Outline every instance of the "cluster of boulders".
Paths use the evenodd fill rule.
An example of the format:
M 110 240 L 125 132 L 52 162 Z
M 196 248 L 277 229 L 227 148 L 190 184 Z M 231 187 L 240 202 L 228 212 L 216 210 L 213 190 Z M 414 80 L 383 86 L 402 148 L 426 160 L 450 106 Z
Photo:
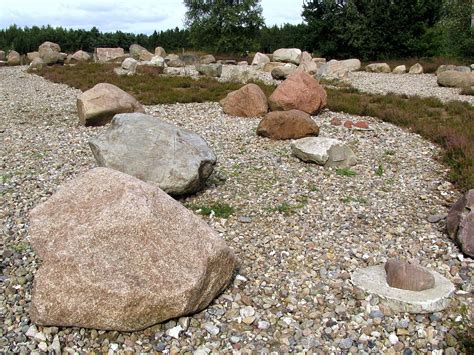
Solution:
M 261 89 L 256 84 L 247 84 L 240 89 L 230 93 L 221 102 L 224 112 L 232 116 L 249 117 L 255 117 L 264 116 L 257 128 L 257 135 L 276 140 L 294 140 L 291 144 L 293 154 L 300 159 L 307 162 L 311 162 L 328 167 L 348 167 L 356 164 L 357 160 L 351 149 L 342 142 L 335 139 L 318 137 L 320 129 L 311 116 L 321 111 L 326 105 L 326 93 L 315 78 L 302 70 L 297 70 L 278 86 L 268 99 Z M 296 60 L 296 53 L 293 57 L 287 56 L 285 60 Z
M 366 66 L 365 69 L 366 72 L 379 73 L 385 73 L 402 74 L 407 73 L 407 69 L 405 65 L 401 65 L 397 66 L 392 70 L 387 63 L 371 63 Z M 409 68 L 408 73 L 411 74 L 424 74 L 424 69 L 422 65 L 417 63 Z

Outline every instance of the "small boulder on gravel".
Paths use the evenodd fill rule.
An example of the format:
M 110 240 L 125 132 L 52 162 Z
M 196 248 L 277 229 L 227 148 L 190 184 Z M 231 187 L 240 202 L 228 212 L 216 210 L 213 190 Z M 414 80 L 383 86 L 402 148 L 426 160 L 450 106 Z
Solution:
M 257 135 L 270 138 L 276 140 L 297 139 L 312 136 L 319 136 L 319 128 L 315 121 L 311 117 L 308 113 L 296 110 L 291 110 L 289 111 L 277 111 L 268 113 L 260 122 L 257 129 Z
M 366 72 L 381 73 L 391 73 L 391 71 L 390 66 L 386 63 L 373 63 L 366 66 L 365 69 Z
M 328 167 L 336 167 L 340 168 L 354 166 L 357 162 L 357 158 L 351 149 L 341 141 L 335 139 L 323 137 L 308 137 L 293 141 L 291 144 L 291 149 L 294 156 L 306 162 L 311 162 Z
M 278 62 L 292 63 L 298 65 L 300 64 L 301 55 L 302 53 L 300 49 L 294 48 L 283 48 L 277 50 L 273 52 L 273 61 Z
M 77 106 L 80 124 L 88 126 L 92 126 L 103 125 L 111 121 L 114 115 L 121 113 L 144 112 L 143 106 L 132 96 L 114 85 L 106 83 L 99 83 L 92 88 L 79 95 L 77 99 Z
M 423 74 L 423 68 L 421 64 L 417 63 L 416 62 L 409 70 L 409 74 Z
M 79 327 L 130 332 L 140 330 L 170 319 L 197 312 L 207 307 L 223 290 L 230 282 L 237 263 L 235 256 L 225 243 L 206 223 L 158 188 L 125 174 L 107 168 L 96 168 L 76 178 L 63 186 L 45 202 L 34 208 L 30 215 L 30 241 L 42 264 L 36 273 L 30 311 L 31 320 L 37 325 Z
M 448 70 L 449 71 L 440 72 L 437 77 L 437 82 L 439 86 L 451 87 L 464 88 L 462 87 L 474 86 L 474 72 L 463 72 Z
M 195 66 L 196 72 L 197 70 L 199 74 L 209 77 L 220 77 L 222 73 L 222 64 L 219 64 L 216 63 L 212 64 L 198 64 Z
M 255 84 L 247 84 L 241 88 L 228 94 L 220 103 L 225 113 L 232 116 L 245 117 L 258 117 L 268 113 L 268 101 L 265 94 L 259 86 Z
M 297 70 L 298 67 L 295 65 L 290 63 L 286 63 L 285 65 L 276 67 L 271 71 L 271 75 L 273 79 L 279 80 L 283 80 L 287 78 L 290 75 Z
M 447 231 L 450 238 L 458 243 L 462 251 L 467 255 L 474 257 L 474 189 L 471 189 L 462 196 L 451 208 L 448 214 L 447 221 Z
M 209 54 L 207 55 L 201 56 L 200 60 L 200 64 L 207 64 L 216 63 L 216 59 L 213 55 Z
M 40 58 L 42 59 L 45 64 L 53 64 L 61 61 L 61 49 L 59 45 L 55 43 L 47 41 L 40 45 L 38 50 Z
M 262 53 L 258 52 L 257 52 L 254 57 L 252 61 L 251 65 L 255 66 L 260 69 L 261 68 L 262 68 L 266 65 L 264 64 L 270 63 L 270 58 L 266 55 Z
M 390 260 L 385 263 L 385 269 L 387 276 L 387 282 L 390 287 L 413 291 L 421 291 L 434 288 L 435 284 L 435 278 L 429 271 L 420 266 L 397 260 Z
M 21 63 L 21 57 L 19 53 L 16 51 L 12 50 L 8 52 L 7 59 L 7 64 L 11 66 L 20 65 Z
M 171 195 L 177 196 L 195 193 L 201 189 L 212 172 L 216 161 L 216 156 L 203 138 L 197 134 L 164 121 L 158 118 L 140 113 L 133 113 L 129 114 L 119 114 L 114 117 L 109 128 L 97 138 L 90 140 L 89 144 L 98 165 L 114 169 L 136 177 L 139 179 L 155 185 Z
M 398 65 L 400 66 L 396 66 L 393 70 L 392 73 L 395 74 L 402 74 L 406 73 L 406 69 L 407 70 L 405 65 Z
M 278 86 L 269 98 L 270 107 L 272 111 L 287 111 L 295 109 L 306 112 L 310 114 L 316 114 L 327 105 L 327 96 L 323 87 L 319 85 L 318 81 L 308 74 L 303 71 L 297 70 Z

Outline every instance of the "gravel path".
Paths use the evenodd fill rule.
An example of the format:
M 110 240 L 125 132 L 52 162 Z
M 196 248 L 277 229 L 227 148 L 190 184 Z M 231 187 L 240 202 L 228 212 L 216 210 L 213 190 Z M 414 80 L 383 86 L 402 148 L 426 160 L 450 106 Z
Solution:
M 437 85 L 437 78 L 435 74 L 423 74 L 419 75 L 411 74 L 402 74 L 368 73 L 360 71 L 361 72 L 354 72 L 350 81 L 353 87 L 365 92 L 379 94 L 394 93 L 400 95 L 405 94 L 411 96 L 417 95 L 423 97 L 436 97 L 445 102 L 453 100 L 469 102 L 474 105 L 474 96 L 460 95 L 461 89 L 441 87 Z
M 426 222 L 428 215 L 444 213 L 458 194 L 446 180 L 447 170 L 435 160 L 439 148 L 416 135 L 369 117 L 363 117 L 374 127 L 373 131 L 352 131 L 328 124 L 332 117 L 359 119 L 348 115 L 325 112 L 314 118 L 321 126 L 321 135 L 342 139 L 352 146 L 361 161 L 354 169 L 356 176 L 346 177 L 314 165 L 302 163 L 290 155 L 289 142 L 268 140 L 254 135 L 259 119 L 227 117 L 217 103 L 161 105 L 146 107 L 149 113 L 198 132 L 209 142 L 218 157 L 216 172 L 204 191 L 181 202 L 204 205 L 223 201 L 237 209 L 229 219 L 202 217 L 219 232 L 240 258 L 241 266 L 237 279 L 208 309 L 191 317 L 182 318 L 135 333 L 125 333 L 74 328 L 36 327 L 31 325 L 28 315 L 32 279 L 39 263 L 28 243 L 28 213 L 31 208 L 52 194 L 62 182 L 90 169 L 95 165 L 86 141 L 106 128 L 78 127 L 75 100 L 78 91 L 26 73 L 20 68 L 0 68 L 1 212 L 3 222 L 1 293 L 1 316 L 4 320 L 0 336 L 0 353 L 62 350 L 71 353 L 123 351 L 136 352 L 199 353 L 240 351 L 245 353 L 274 351 L 283 352 L 310 350 L 321 353 L 361 352 L 372 353 L 424 353 L 447 348 L 454 354 L 461 347 L 455 333 L 462 322 L 460 304 L 466 304 L 474 276 L 474 262 L 461 256 L 458 249 L 444 234 L 442 226 Z M 458 288 L 450 309 L 430 315 L 392 314 L 381 306 L 377 297 L 365 297 L 350 283 L 350 275 L 355 269 L 384 262 L 389 256 L 414 259 L 451 279 Z M 186 330 L 176 340 L 166 332 L 178 323 Z M 249 324 L 243 323 L 240 314 L 253 314 L 254 320 Z M 384 173 L 379 177 L 375 172 L 380 165 Z

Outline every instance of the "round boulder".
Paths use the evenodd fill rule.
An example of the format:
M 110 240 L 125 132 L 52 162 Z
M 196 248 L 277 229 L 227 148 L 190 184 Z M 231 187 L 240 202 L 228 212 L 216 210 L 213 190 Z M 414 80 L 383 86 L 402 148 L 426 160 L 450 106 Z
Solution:
M 277 111 L 268 113 L 260 122 L 257 129 L 257 135 L 277 140 L 293 139 L 297 139 L 310 136 L 318 136 L 319 132 L 319 127 L 309 114 L 298 110 L 291 110 L 289 111 Z
M 228 94 L 220 103 L 225 113 L 232 116 L 245 117 L 258 117 L 268 113 L 268 101 L 262 89 L 257 84 L 247 84 L 241 88 Z
M 297 70 L 278 86 L 269 98 L 270 107 L 272 111 L 286 111 L 295 109 L 306 112 L 310 114 L 315 114 L 325 107 L 327 102 L 327 96 L 325 90 L 319 85 L 318 81 L 308 74 L 301 70 Z
M 42 59 L 45 64 L 54 64 L 61 61 L 62 58 L 60 46 L 58 44 L 51 42 L 46 41 L 40 45 L 38 50 L 40 58 Z

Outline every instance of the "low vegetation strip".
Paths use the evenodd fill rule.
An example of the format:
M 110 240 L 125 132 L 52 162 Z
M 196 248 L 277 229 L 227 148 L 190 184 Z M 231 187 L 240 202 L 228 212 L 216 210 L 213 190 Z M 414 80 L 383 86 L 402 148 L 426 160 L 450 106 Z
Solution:
M 375 117 L 411 130 L 436 143 L 444 148 L 441 158 L 451 169 L 451 180 L 456 183 L 461 190 L 466 190 L 474 187 L 474 106 L 456 101 L 444 103 L 435 98 L 426 98 L 399 96 L 394 94 L 380 95 L 363 93 L 349 88 L 326 88 L 328 95 L 328 108 L 332 111 L 358 115 Z M 113 73 L 113 65 L 89 64 L 72 67 L 60 66 L 48 67 L 37 73 L 50 81 L 66 84 L 84 91 L 101 82 L 111 83 L 135 96 L 144 105 L 218 101 L 223 98 L 231 91 L 239 89 L 243 84 L 237 83 L 221 83 L 211 78 L 202 78 L 198 80 L 188 77 L 155 76 L 154 74 L 120 77 Z M 273 86 L 257 83 L 268 97 L 274 89 Z

